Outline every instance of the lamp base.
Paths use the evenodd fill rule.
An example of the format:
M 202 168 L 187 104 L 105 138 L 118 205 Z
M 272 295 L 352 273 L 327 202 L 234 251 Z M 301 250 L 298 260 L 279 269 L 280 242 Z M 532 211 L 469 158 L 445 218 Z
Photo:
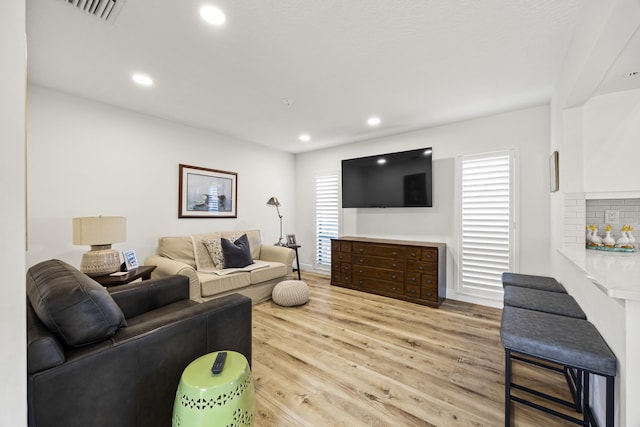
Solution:
M 80 267 L 80 271 L 90 276 L 100 276 L 110 274 L 119 270 L 121 265 L 120 258 L 118 251 L 111 249 L 111 244 L 106 245 L 92 245 L 91 250 L 83 254 L 83 255 Z

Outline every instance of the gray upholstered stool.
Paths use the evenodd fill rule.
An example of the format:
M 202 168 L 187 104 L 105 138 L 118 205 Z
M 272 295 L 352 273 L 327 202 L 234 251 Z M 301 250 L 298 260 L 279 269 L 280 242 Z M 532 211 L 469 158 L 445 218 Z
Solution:
M 590 405 L 589 373 L 606 377 L 606 427 L 614 427 L 614 382 L 617 369 L 617 359 L 595 327 L 589 322 L 585 320 L 514 307 L 506 306 L 503 310 L 501 329 L 501 340 L 506 353 L 505 362 L 505 426 L 510 426 L 511 401 L 518 402 L 569 421 L 586 426 L 590 425 L 591 420 L 595 420 Z M 577 390 L 574 396 L 576 402 L 568 402 L 512 382 L 511 368 L 512 360 L 518 360 L 549 369 L 554 369 L 544 364 L 529 360 L 528 357 L 565 366 L 577 370 Z M 567 406 L 583 413 L 583 419 L 578 419 L 511 394 L 512 388 Z
M 308 286 L 304 281 L 298 280 L 286 280 L 278 283 L 274 288 L 272 292 L 272 299 L 274 303 L 283 306 L 296 306 L 304 304 L 309 301 L 309 291 Z
M 566 293 L 565 289 L 555 278 L 543 276 L 530 275 L 515 273 L 503 272 L 502 279 L 503 286 L 516 286 L 552 292 Z
M 515 286 L 504 286 L 504 305 L 549 313 L 554 314 L 582 319 L 587 319 L 586 315 L 574 298 L 568 294 L 556 292 L 551 292 Z

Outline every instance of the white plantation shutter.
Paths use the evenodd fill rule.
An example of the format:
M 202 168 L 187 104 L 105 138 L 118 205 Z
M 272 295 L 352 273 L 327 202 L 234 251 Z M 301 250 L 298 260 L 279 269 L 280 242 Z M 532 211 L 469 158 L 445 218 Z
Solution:
M 336 174 L 316 176 L 315 194 L 316 222 L 316 254 L 315 267 L 322 269 L 329 269 L 331 265 L 331 238 L 338 238 L 339 228 L 339 176 L 336 172 Z
M 515 233 L 513 227 L 513 154 L 507 151 L 502 152 L 462 157 L 460 165 L 461 175 L 461 210 L 460 277 L 458 289 L 460 293 L 495 299 L 502 299 L 502 289 L 501 276 L 502 272 L 511 270 Z

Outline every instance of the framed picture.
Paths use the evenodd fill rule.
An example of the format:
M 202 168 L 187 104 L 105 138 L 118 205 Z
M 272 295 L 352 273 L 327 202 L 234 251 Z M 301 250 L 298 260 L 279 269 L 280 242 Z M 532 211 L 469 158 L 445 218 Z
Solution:
M 297 245 L 296 240 L 295 234 L 287 234 L 286 237 L 287 241 L 287 245 Z
M 135 269 L 137 269 L 139 266 L 135 251 L 136 250 L 130 250 L 128 251 L 123 251 L 123 257 L 125 262 L 126 270 L 129 271 Z
M 558 151 L 554 151 L 549 159 L 549 167 L 550 189 L 551 192 L 555 192 L 559 190 L 559 156 Z
M 179 169 L 179 205 L 178 218 L 237 218 L 237 173 L 180 164 Z

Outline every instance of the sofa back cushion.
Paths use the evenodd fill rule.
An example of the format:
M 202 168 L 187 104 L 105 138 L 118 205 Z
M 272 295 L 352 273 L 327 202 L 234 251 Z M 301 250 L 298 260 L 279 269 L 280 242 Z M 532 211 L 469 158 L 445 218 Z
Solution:
M 158 255 L 187 264 L 196 269 L 196 267 L 193 244 L 190 236 L 181 236 L 179 237 L 160 237 L 158 243 Z
M 28 270 L 26 287 L 29 301 L 41 322 L 69 346 L 77 347 L 105 340 L 115 334 L 120 327 L 127 326 L 123 313 L 104 287 L 70 265 L 60 260 L 48 260 L 35 265 Z

